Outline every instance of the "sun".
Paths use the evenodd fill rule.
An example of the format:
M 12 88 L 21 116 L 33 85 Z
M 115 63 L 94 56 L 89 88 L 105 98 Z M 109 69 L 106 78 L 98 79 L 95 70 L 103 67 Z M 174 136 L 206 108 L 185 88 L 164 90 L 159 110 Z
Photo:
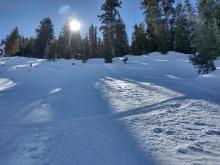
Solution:
M 81 27 L 81 26 L 80 22 L 75 20 L 71 20 L 69 24 L 70 30 L 75 32 L 80 31 Z

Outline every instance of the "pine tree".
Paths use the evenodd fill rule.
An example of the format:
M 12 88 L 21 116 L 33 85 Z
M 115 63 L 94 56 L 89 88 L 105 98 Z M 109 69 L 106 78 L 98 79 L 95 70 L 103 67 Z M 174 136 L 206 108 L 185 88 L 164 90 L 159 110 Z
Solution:
M 82 42 L 80 32 L 78 31 L 75 32 L 71 31 L 70 36 L 71 40 L 70 38 L 70 53 L 72 54 L 73 58 L 81 59 L 82 49 Z
M 145 53 L 148 53 L 147 46 L 148 45 L 147 42 L 145 31 L 144 23 L 143 25 L 142 23 L 138 25 L 136 24 L 134 27 L 134 31 L 132 35 L 132 41 L 130 51 L 131 54 L 136 55 L 141 55 Z
M 97 49 L 98 49 L 97 46 L 97 27 L 96 27 L 92 24 L 89 29 L 89 39 L 88 37 L 90 47 L 90 51 L 89 53 L 92 58 L 96 58 L 98 54 Z
M 57 46 L 58 42 L 55 38 L 54 40 L 47 44 L 47 46 L 45 50 L 44 55 L 46 58 L 47 59 L 50 61 L 50 60 L 55 61 L 56 58 L 57 60 Z
M 149 51 L 153 51 L 157 50 L 164 54 L 168 52 L 171 43 L 170 40 L 171 36 L 169 32 L 169 16 L 172 10 L 171 9 L 173 1 L 171 0 L 164 1 L 154 0 L 144 0 L 142 3 L 142 8 L 144 9 L 146 24 L 147 22 L 147 36 L 149 43 Z M 161 4 L 160 2 L 162 2 L 162 6 Z
M 58 41 L 58 58 L 62 58 L 69 59 L 73 58 L 73 57 L 70 50 L 71 43 L 70 32 L 69 22 L 66 22 L 59 36 Z
M 34 49 L 35 43 L 35 39 L 33 37 L 27 38 L 29 37 L 20 37 L 20 45 L 19 52 L 15 55 L 19 56 L 28 57 L 35 57 L 34 55 L 35 51 Z
M 195 47 L 193 43 L 193 42 L 195 35 L 196 23 L 195 25 L 196 20 L 197 16 L 196 18 L 195 12 L 190 2 L 190 0 L 185 0 L 184 3 L 184 10 L 186 15 L 187 23 L 187 27 L 186 27 L 189 32 L 188 38 L 189 44 L 189 53 L 195 53 Z
M 36 29 L 36 40 L 35 47 L 36 53 L 36 57 L 40 58 L 44 58 L 44 53 L 47 46 L 54 38 L 54 31 L 52 22 L 50 18 L 45 18 L 41 20 L 39 28 Z
M 104 45 L 102 40 L 100 39 L 102 38 L 98 38 L 97 48 L 98 56 L 99 57 L 103 57 L 104 53 Z
M 16 28 L 12 30 L 11 34 L 8 37 L 7 35 L 5 46 L 5 52 L 6 56 L 14 56 L 19 52 L 20 44 L 20 37 L 19 32 L 17 26 Z
M 18 51 L 16 55 L 19 56 L 28 56 L 27 52 L 26 51 L 27 45 L 28 47 L 29 39 L 24 37 L 20 37 L 20 42 L 19 49 L 19 53 Z
M 198 6 L 199 18 L 197 22 L 197 27 L 194 42 L 196 49 L 196 53 L 191 57 L 192 63 L 198 67 L 198 72 L 202 74 L 205 74 L 216 69 L 214 62 L 216 58 L 220 53 L 220 46 L 219 48 L 220 42 L 220 34 L 218 28 L 217 22 L 215 16 L 215 10 L 214 10 L 217 4 L 214 0 L 198 0 Z
M 169 49 L 169 30 L 167 28 L 166 24 L 166 20 L 161 20 L 159 24 L 158 22 L 158 26 L 157 24 L 158 28 L 156 34 L 156 42 L 159 53 L 160 51 L 163 54 L 167 54 L 167 53 Z
M 112 37 L 110 29 L 106 29 L 108 30 L 105 30 L 105 34 L 106 32 L 104 39 L 104 53 L 105 63 L 112 63 L 113 54 L 115 54 L 114 49 L 112 44 L 114 44 L 110 41 L 112 41 L 111 37 Z
M 158 50 L 157 45 L 157 43 L 156 39 L 157 35 L 158 23 L 160 19 L 160 11 L 159 9 L 158 0 L 150 0 L 152 1 L 147 0 L 143 0 L 141 4 L 144 11 L 146 24 L 147 24 L 147 32 L 148 48 L 149 52 L 157 51 Z
M 58 58 L 63 58 L 67 59 L 78 58 L 78 57 L 81 53 L 82 50 L 81 45 L 81 39 L 80 32 L 75 32 L 71 31 L 69 23 L 70 20 L 68 20 L 64 25 L 64 26 L 59 36 L 58 41 Z
M 116 28 L 115 31 L 116 35 L 115 42 L 115 53 L 117 57 L 127 55 L 129 51 L 128 37 L 127 34 L 125 25 L 122 19 L 123 18 L 119 18 L 119 20 L 117 20 Z
M 120 14 L 118 10 L 118 8 L 121 8 L 121 4 L 122 2 L 118 0 L 105 0 L 104 4 L 102 5 L 101 9 L 104 13 L 98 16 L 102 24 L 101 28 L 100 28 L 103 34 L 105 54 L 104 53 L 105 61 L 106 63 L 110 63 L 112 62 L 112 58 L 114 57 L 116 53 L 115 46 L 116 28 L 117 20 L 119 20 L 120 16 Z
M 92 55 L 90 54 L 91 52 L 90 44 L 90 40 L 87 34 L 85 38 L 85 39 L 82 40 L 83 46 L 83 48 L 82 59 L 85 64 L 86 62 L 90 57 Z
M 174 43 L 175 47 L 175 51 L 183 53 L 189 53 L 190 51 L 190 43 L 189 36 L 190 32 L 188 27 L 186 26 L 188 25 L 187 18 L 184 11 L 182 4 L 178 4 L 177 6 L 176 13 L 176 19 L 175 36 L 175 41 Z
M 217 3 L 215 7 L 215 11 L 214 15 L 218 29 L 219 31 L 220 29 L 220 18 L 219 20 L 220 16 L 220 3 Z
M 36 39 L 32 37 L 30 37 L 29 40 L 28 44 L 26 48 L 26 53 L 28 57 L 34 57 L 34 53 L 36 52 L 35 49 L 35 45 Z

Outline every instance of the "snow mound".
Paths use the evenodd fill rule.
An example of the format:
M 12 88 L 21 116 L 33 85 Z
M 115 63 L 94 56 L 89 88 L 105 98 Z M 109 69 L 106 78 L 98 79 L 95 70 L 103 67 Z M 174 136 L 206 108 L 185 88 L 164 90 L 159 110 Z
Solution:
M 9 79 L 5 78 L 0 78 L 0 92 L 8 89 L 16 85 L 16 83 L 15 83 Z

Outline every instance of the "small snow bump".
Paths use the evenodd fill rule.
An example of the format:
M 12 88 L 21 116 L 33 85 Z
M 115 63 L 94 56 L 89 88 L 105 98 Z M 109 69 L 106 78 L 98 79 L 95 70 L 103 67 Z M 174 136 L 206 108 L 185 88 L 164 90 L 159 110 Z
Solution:
M 208 135 L 215 135 L 220 136 L 220 131 L 212 130 L 208 131 L 205 133 Z
M 38 149 L 38 147 L 37 146 L 33 146 L 29 148 L 28 151 L 31 152 L 39 150 Z
M 164 132 L 168 135 L 172 135 L 176 133 L 175 131 L 170 131 L 172 130 Z
M 158 133 L 162 133 L 164 130 L 161 128 L 155 128 L 154 127 L 153 132 Z
M 177 151 L 178 152 L 182 154 L 187 154 L 187 150 L 182 148 L 178 148 Z
M 188 147 L 188 149 L 194 152 L 204 152 L 203 148 L 201 146 L 197 144 L 193 145 L 192 145 Z

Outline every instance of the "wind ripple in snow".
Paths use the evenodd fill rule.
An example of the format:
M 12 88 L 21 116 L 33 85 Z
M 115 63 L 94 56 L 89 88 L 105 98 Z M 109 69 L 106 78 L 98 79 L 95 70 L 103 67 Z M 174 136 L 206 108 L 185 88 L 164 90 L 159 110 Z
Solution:
M 16 83 L 15 83 L 9 79 L 5 78 L 1 79 L 0 80 L 0 92 L 8 89 L 16 85 Z

